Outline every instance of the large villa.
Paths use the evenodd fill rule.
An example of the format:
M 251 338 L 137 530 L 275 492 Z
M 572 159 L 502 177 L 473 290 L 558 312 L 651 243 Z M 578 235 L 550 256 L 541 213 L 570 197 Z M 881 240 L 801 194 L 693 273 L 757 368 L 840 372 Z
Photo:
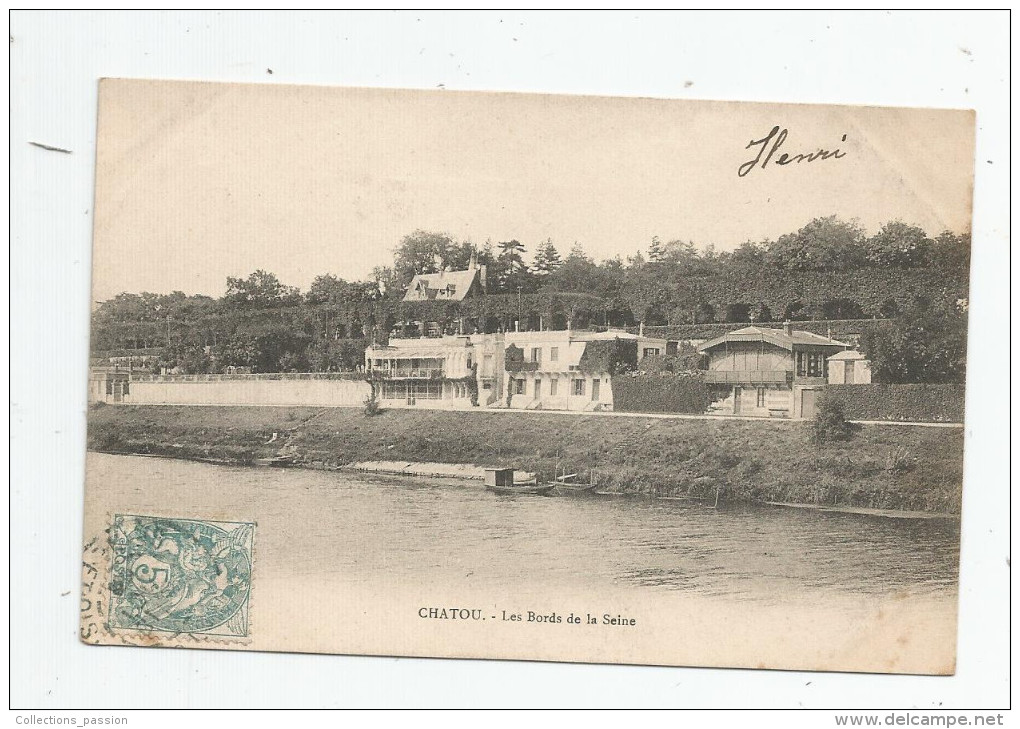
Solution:
M 560 330 L 547 330 L 410 339 L 394 339 L 387 345 L 372 345 L 365 350 L 365 370 L 377 376 L 381 383 L 379 390 L 383 405 L 424 405 L 442 408 L 471 408 L 473 392 L 478 406 L 585 411 L 612 410 L 612 373 L 599 363 L 590 364 L 584 354 L 598 342 L 620 342 L 635 350 L 637 361 L 648 355 L 665 354 L 670 343 L 665 340 L 611 330 L 603 332 Z

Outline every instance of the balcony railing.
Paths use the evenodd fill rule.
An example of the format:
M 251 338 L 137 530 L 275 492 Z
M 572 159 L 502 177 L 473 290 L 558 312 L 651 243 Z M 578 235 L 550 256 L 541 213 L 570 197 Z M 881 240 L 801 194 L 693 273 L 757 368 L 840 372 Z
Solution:
M 704 373 L 704 382 L 712 384 L 749 384 L 753 385 L 776 384 L 792 384 L 794 374 L 792 370 L 709 370 Z
M 437 379 L 443 377 L 444 371 L 442 368 L 396 368 L 392 369 L 376 368 L 372 371 L 392 379 Z

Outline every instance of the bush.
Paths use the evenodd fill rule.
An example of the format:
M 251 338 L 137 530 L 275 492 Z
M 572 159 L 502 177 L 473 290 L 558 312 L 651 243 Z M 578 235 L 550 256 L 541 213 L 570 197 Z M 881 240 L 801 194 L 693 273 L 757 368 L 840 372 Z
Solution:
M 637 340 L 628 340 L 611 339 L 588 341 L 579 361 L 579 371 L 590 373 L 600 373 L 605 372 L 613 375 L 635 369 L 637 362 Z
M 886 459 L 885 470 L 890 473 L 896 474 L 900 474 L 912 471 L 917 460 L 912 458 L 906 448 L 900 447 L 890 451 Z
M 373 386 L 371 394 L 365 401 L 364 410 L 365 417 L 372 417 L 380 414 L 382 410 L 377 396 L 375 387 Z
M 119 433 L 115 430 L 97 429 L 90 428 L 88 434 L 88 448 L 100 452 L 118 451 L 124 449 L 124 443 Z
M 842 402 L 836 398 L 828 397 L 823 394 L 819 401 L 816 416 L 813 425 L 813 437 L 816 442 L 821 442 L 848 440 L 852 435 L 855 429 L 855 425 L 847 420 Z

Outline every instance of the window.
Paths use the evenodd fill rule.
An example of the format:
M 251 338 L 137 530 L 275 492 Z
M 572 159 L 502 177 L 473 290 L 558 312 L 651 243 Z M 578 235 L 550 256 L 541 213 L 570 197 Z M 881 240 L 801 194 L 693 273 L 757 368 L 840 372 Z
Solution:
M 797 377 L 825 377 L 825 355 L 822 353 L 814 353 L 798 352 L 796 357 Z
M 766 407 L 766 388 L 757 388 L 757 407 L 762 408 Z
M 558 380 L 554 378 L 550 380 L 550 397 L 554 397 L 557 395 L 558 385 Z M 552 350 L 555 351 L 555 348 Z
M 519 380 L 515 380 L 515 391 L 514 389 L 515 394 L 525 394 L 525 380 L 521 379 Z
M 592 382 L 591 399 L 593 401 L 598 401 L 600 398 L 600 379 L 595 378 Z
M 482 374 L 485 376 L 491 376 L 493 373 L 493 357 L 489 354 L 483 355 Z
M 406 384 L 402 382 L 382 382 L 382 399 L 405 399 L 407 396 Z
M 581 379 L 573 379 L 573 395 L 578 396 L 585 396 L 585 380 Z
M 531 362 L 536 362 L 536 363 L 541 361 L 541 347 L 532 347 L 531 350 Z
M 825 377 L 825 355 L 820 353 L 816 353 L 809 356 L 808 371 L 810 377 Z
M 442 382 L 429 382 L 427 383 L 415 383 L 413 386 L 413 396 L 417 399 L 442 399 Z
M 558 347 L 550 347 L 550 361 L 554 362 L 558 360 Z
M 659 348 L 646 347 L 643 351 L 643 357 L 654 356 L 661 354 Z
M 485 390 L 491 390 L 492 388 L 492 383 L 490 382 L 483 382 L 482 385 L 482 389 Z

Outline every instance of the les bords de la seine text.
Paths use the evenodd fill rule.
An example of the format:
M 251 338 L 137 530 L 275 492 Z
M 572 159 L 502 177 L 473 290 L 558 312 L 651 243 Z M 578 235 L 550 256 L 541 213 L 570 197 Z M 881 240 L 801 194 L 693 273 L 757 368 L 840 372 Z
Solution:
M 422 607 L 418 609 L 418 618 L 433 620 L 476 621 L 494 620 L 502 622 L 519 623 L 585 625 L 596 625 L 626 627 L 632 627 L 637 625 L 636 619 L 617 614 L 603 613 L 601 615 L 589 613 L 582 615 L 571 612 L 563 615 L 557 612 L 543 613 L 532 611 L 511 611 L 501 610 L 488 612 L 475 608 L 443 607 Z

